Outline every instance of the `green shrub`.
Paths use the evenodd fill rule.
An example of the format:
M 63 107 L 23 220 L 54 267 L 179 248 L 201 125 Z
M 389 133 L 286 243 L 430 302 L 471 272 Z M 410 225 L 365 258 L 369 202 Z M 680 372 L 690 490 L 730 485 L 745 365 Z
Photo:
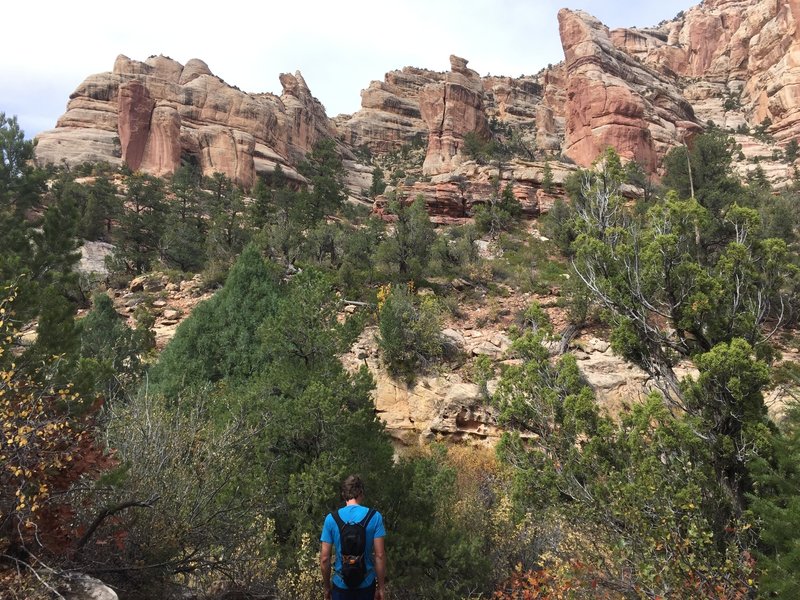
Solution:
M 434 299 L 426 297 L 418 305 L 406 286 L 397 286 L 391 288 L 380 309 L 379 316 L 379 332 L 378 343 L 385 364 L 393 375 L 403 375 L 412 380 L 416 372 L 429 366 L 443 355 L 443 348 L 439 313 Z

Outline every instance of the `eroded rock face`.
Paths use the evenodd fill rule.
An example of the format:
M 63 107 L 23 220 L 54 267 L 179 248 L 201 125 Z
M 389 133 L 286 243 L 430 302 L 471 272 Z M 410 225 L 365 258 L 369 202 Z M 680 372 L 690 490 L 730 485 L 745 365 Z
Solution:
M 361 92 L 361 109 L 352 116 L 341 115 L 335 119 L 340 139 L 352 147 L 366 147 L 373 153 L 383 153 L 427 137 L 427 127 L 421 116 L 420 107 L 420 94 L 426 86 L 444 81 L 445 74 L 411 67 L 405 68 L 387 73 L 383 81 L 372 81 L 369 87 Z
M 382 421 L 386 424 L 387 432 L 399 447 L 409 446 L 413 447 L 441 436 L 446 436 L 448 440 L 491 445 L 495 444 L 502 433 L 497 424 L 497 411 L 490 404 L 477 385 L 464 381 L 460 375 L 454 373 L 418 377 L 412 385 L 392 378 L 381 363 L 375 339 L 377 332 L 377 327 L 367 327 L 349 352 L 342 359 L 345 367 L 353 372 L 365 364 L 376 379 L 376 388 L 373 394 L 376 410 Z
M 220 171 L 248 189 L 252 185 L 258 172 L 272 170 L 277 163 L 290 169 L 321 138 L 334 136 L 334 130 L 321 104 L 312 95 L 300 73 L 281 75 L 282 97 L 266 94 L 251 95 L 234 88 L 212 74 L 207 65 L 196 58 L 184 65 L 161 55 L 141 63 L 120 55 L 112 72 L 90 76 L 72 94 L 65 114 L 59 119 L 56 128 L 39 135 L 36 154 L 38 163 L 75 164 L 89 160 L 111 162 L 158 175 L 168 175 L 177 169 L 183 156 L 195 157 L 205 175 Z
M 433 221 L 439 223 L 456 223 L 471 216 L 477 204 L 485 204 L 496 191 L 496 185 L 492 180 L 499 174 L 495 167 L 479 165 L 472 161 L 461 164 L 448 173 L 432 177 L 427 181 L 418 181 L 409 186 L 402 186 L 398 188 L 387 188 L 387 192 L 392 192 L 410 202 L 422 195 Z M 574 171 L 573 167 L 554 162 L 550 166 L 554 185 L 548 190 L 544 186 L 545 161 L 528 162 L 515 161 L 507 164 L 500 176 L 500 190 L 511 184 L 514 196 L 520 202 L 524 216 L 533 218 L 549 211 L 556 199 L 564 196 L 563 182 Z M 375 213 L 383 215 L 389 201 L 384 194 L 375 200 Z
M 161 175 L 172 173 L 183 157 L 193 156 L 207 174 L 219 170 L 248 187 L 258 173 L 272 171 L 278 163 L 290 177 L 299 178 L 293 168 L 320 137 L 335 136 L 349 164 L 348 186 L 355 197 L 370 185 L 367 169 L 354 150 L 365 147 L 375 156 L 415 143 L 426 149 L 422 177 L 456 176 L 464 163 L 463 138 L 470 131 L 487 137 L 489 124 L 510 127 L 530 151 L 517 152 L 521 159 L 533 160 L 565 154 L 581 166 L 589 166 L 607 146 L 614 146 L 624 159 L 637 160 L 648 170 L 658 169 L 667 150 L 690 140 L 708 120 L 730 130 L 772 121 L 767 131 L 783 144 L 800 136 L 800 0 L 707 0 L 674 20 L 652 28 L 610 29 L 585 12 L 565 10 L 558 13 L 565 63 L 519 78 L 477 75 L 462 58 L 451 56 L 451 71 L 444 73 L 410 67 L 390 72 L 363 91 L 361 111 L 329 120 L 299 73 L 281 75 L 282 95 L 244 93 L 215 77 L 206 64 L 193 58 L 185 66 L 163 56 L 139 62 L 120 55 L 112 72 L 89 76 L 75 91 L 56 129 L 40 134 L 36 151 L 39 163 L 71 164 L 104 160 Z M 449 217 L 463 211 L 450 187 L 432 180 L 422 192 L 440 216 Z
M 699 129 L 691 106 L 680 93 L 673 80 L 639 62 L 630 54 L 614 45 L 608 28 L 586 12 L 562 9 L 558 15 L 567 75 L 565 115 L 566 121 L 565 154 L 583 166 L 588 166 L 609 146 L 614 147 L 624 159 L 639 161 L 647 171 L 654 171 L 665 153 L 691 133 Z M 632 42 L 625 36 L 620 45 L 647 46 L 649 39 L 639 35 Z
M 482 81 L 476 72 L 467 68 L 468 61 L 451 55 L 451 72 L 447 74 L 443 82 L 427 85 L 420 94 L 420 109 L 422 117 L 428 128 L 428 147 L 423 169 L 424 175 L 435 175 L 447 172 L 458 164 L 459 151 L 466 133 L 473 132 L 484 139 L 489 137 L 488 121 L 483 104 L 484 93 Z
M 789 140 L 800 134 L 800 33 L 797 28 L 800 17 L 800 2 L 793 0 L 786 2 L 767 0 L 756 2 L 729 0 L 716 0 L 707 2 L 688 11 L 683 22 L 676 24 L 672 35 L 686 47 L 688 59 L 684 65 L 678 65 L 678 73 L 689 77 L 710 79 L 725 82 L 733 97 L 741 88 L 741 95 L 738 99 L 752 123 L 758 124 L 769 118 L 773 124 L 768 130 L 779 140 Z M 710 45 L 708 39 L 713 39 L 717 42 Z
M 705 120 L 712 119 L 716 124 L 735 128 L 746 119 L 750 125 L 759 125 L 768 117 L 772 123 L 768 131 L 779 141 L 787 141 L 800 135 L 800 33 L 798 27 L 800 4 L 797 0 L 782 2 L 775 0 L 707 0 L 687 11 L 682 17 L 653 30 L 618 29 L 610 33 L 614 45 L 660 73 L 679 76 L 689 81 L 687 97 Z M 713 106 L 712 98 L 718 98 L 717 114 L 709 113 L 708 105 L 704 111 L 696 105 L 697 101 Z M 707 97 L 697 98 L 697 87 L 711 91 Z M 729 109 L 720 110 L 726 98 Z M 729 118 L 729 112 L 741 117 Z

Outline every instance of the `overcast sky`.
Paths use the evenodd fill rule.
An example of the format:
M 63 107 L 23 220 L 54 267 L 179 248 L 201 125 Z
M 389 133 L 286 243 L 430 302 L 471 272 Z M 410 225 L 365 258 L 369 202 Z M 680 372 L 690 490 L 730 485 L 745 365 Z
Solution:
M 561 7 L 586 10 L 611 27 L 654 25 L 697 3 L 690 0 L 401 0 L 390 2 L 378 0 L 284 0 L 279 3 L 226 0 L 185 2 L 142 0 L 131 2 L 40 0 L 8 0 L 3 7 L 3 50 L 0 54 L 0 112 L 17 116 L 28 138 L 54 126 L 59 116 L 64 113 L 70 93 L 89 75 L 111 70 L 118 53 L 139 61 L 161 53 L 184 64 L 193 57 L 205 61 L 214 74 L 245 91 L 280 93 L 279 73 L 301 71 L 314 96 L 323 103 L 329 116 L 357 111 L 360 105 L 360 91 L 389 71 L 410 65 L 441 71 L 448 70 L 451 53 L 469 59 L 469 66 L 481 74 L 516 76 L 535 73 L 545 65 L 563 60 L 556 14 Z

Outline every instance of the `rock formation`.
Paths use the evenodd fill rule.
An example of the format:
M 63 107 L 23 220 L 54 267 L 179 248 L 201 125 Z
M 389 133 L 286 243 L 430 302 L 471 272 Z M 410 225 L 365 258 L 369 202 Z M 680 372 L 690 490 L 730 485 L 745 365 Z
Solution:
M 624 159 L 639 161 L 649 172 L 659 168 L 665 152 L 693 137 L 708 121 L 733 130 L 762 124 L 781 144 L 800 136 L 800 0 L 707 0 L 672 20 L 651 28 L 609 29 L 584 11 L 561 10 L 558 22 L 566 61 L 532 75 L 517 78 L 477 75 L 462 58 L 451 56 L 451 70 L 446 73 L 411 67 L 391 71 L 362 91 L 361 110 L 330 121 L 299 73 L 281 75 L 282 95 L 247 94 L 217 78 L 203 61 L 192 59 L 184 66 L 162 55 L 139 62 L 120 55 L 112 72 L 89 76 L 70 97 L 68 108 L 54 129 L 40 134 L 36 152 L 39 163 L 72 164 L 102 160 L 161 175 L 172 173 L 183 159 L 193 159 L 208 174 L 219 170 L 249 188 L 258 172 L 269 172 L 279 163 L 290 177 L 299 178 L 292 166 L 323 136 L 336 137 L 348 168 L 348 188 L 356 198 L 371 182 L 371 167 L 361 149 L 378 158 L 410 146 L 427 149 L 412 191 L 423 194 L 434 212 L 448 218 L 464 212 L 462 190 L 454 191 L 464 174 L 463 138 L 468 131 L 486 137 L 499 131 L 512 132 L 523 148 L 518 158 L 539 162 L 547 152 L 554 161 L 562 155 L 581 166 L 589 166 L 607 146 L 614 146 Z M 541 190 L 518 181 L 520 197 L 541 196 Z M 484 185 L 476 180 L 472 196 L 478 200 Z M 778 164 L 769 173 L 783 173 Z
M 473 132 L 482 138 L 489 138 L 488 122 L 483 105 L 483 86 L 479 75 L 474 71 L 467 68 L 468 61 L 455 56 L 450 56 L 451 72 L 447 74 L 443 82 L 425 86 L 420 95 L 420 108 L 422 117 L 428 127 L 428 147 L 423 169 L 424 175 L 436 175 L 450 171 L 457 163 L 452 160 L 459 155 L 459 151 L 466 133 Z
M 428 181 L 417 181 L 412 184 L 388 189 L 410 202 L 421 194 L 435 223 L 451 223 L 468 218 L 476 205 L 485 203 L 495 193 L 496 185 L 492 180 L 498 173 L 495 167 L 481 166 L 470 160 L 446 174 L 430 177 Z M 501 172 L 500 188 L 511 185 L 515 196 L 522 206 L 523 214 L 529 217 L 535 217 L 549 209 L 557 197 L 563 196 L 563 182 L 573 170 L 557 162 L 551 166 L 554 186 L 549 192 L 543 189 L 545 163 L 516 161 Z M 376 212 L 382 213 L 387 204 L 385 195 L 375 201 Z
M 608 146 L 614 147 L 624 159 L 639 161 L 649 173 L 654 171 L 661 158 L 671 147 L 683 141 L 687 134 L 698 130 L 691 105 L 683 97 L 670 79 L 647 67 L 613 44 L 608 29 L 588 13 L 563 9 L 558 14 L 561 37 L 564 50 L 568 84 L 565 112 L 567 127 L 563 152 L 580 165 L 587 166 Z
M 779 141 L 787 141 L 800 135 L 800 32 L 797 27 L 800 16 L 800 3 L 795 0 L 780 3 L 776 0 L 708 0 L 690 9 L 682 16 L 654 30 L 616 30 L 610 33 L 614 45 L 656 71 L 684 77 L 685 94 L 695 106 L 700 103 L 726 107 L 715 121 L 719 125 L 735 127 L 744 120 L 752 126 L 762 124 L 767 118 L 772 123 L 768 130 Z M 744 118 L 736 122 L 726 121 L 728 111 L 743 114 Z
M 420 113 L 420 94 L 426 86 L 443 81 L 446 76 L 442 73 L 410 67 L 406 67 L 401 70 L 388 72 L 383 81 L 372 81 L 369 87 L 361 92 L 361 109 L 352 116 L 340 116 L 335 119 L 340 139 L 348 145 L 355 148 L 366 147 L 374 154 L 387 152 L 427 137 L 427 128 Z
M 292 166 L 309 151 L 317 140 L 335 134 L 322 106 L 311 94 L 300 73 L 281 75 L 282 95 L 261 94 L 251 95 L 231 86 L 212 74 L 207 65 L 198 59 L 190 60 L 185 66 L 165 56 L 152 57 L 141 63 L 119 55 L 112 72 L 90 76 L 72 93 L 66 112 L 59 120 L 55 129 L 39 134 L 36 153 L 39 163 L 72 164 L 101 160 L 164 176 L 175 171 L 183 158 L 191 158 L 199 164 L 204 173 L 222 172 L 246 188 L 253 185 L 256 173 L 271 170 L 280 162 L 292 176 Z

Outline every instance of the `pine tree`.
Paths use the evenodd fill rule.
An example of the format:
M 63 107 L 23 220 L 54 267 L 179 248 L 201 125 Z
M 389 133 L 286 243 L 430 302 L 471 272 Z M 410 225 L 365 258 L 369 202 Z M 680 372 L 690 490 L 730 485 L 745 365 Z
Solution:
M 159 258 L 159 251 L 166 222 L 167 207 L 165 202 L 162 181 L 151 176 L 137 173 L 129 176 L 126 181 L 127 189 L 125 196 L 124 210 L 120 220 L 119 233 L 115 255 L 122 260 L 129 272 L 140 274 L 150 269 L 154 261 Z
M 378 248 L 378 261 L 384 264 L 391 271 L 396 271 L 396 277 L 401 281 L 417 280 L 422 276 L 430 258 L 431 249 L 436 236 L 435 230 L 425 207 L 424 197 L 420 196 L 412 204 L 407 205 L 400 201 L 393 201 L 389 207 L 389 213 L 396 216 L 393 235 L 385 239 Z
M 169 205 L 168 222 L 161 244 L 161 252 L 167 264 L 176 266 L 183 271 L 200 271 L 206 263 L 207 249 L 206 238 L 208 230 L 208 221 L 206 217 L 209 201 L 208 196 L 201 188 L 202 177 L 197 169 L 187 165 L 182 167 L 174 174 L 172 182 L 172 192 L 174 197 Z

